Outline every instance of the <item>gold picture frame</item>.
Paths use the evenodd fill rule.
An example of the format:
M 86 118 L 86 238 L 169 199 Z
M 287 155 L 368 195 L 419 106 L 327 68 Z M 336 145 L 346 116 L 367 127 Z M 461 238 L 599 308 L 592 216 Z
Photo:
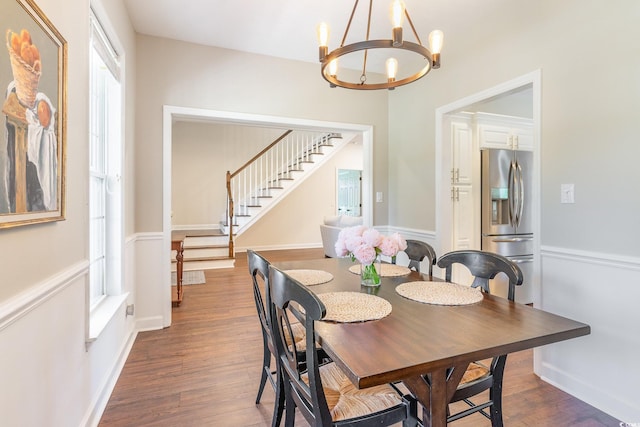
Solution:
M 0 49 L 0 100 L 2 119 L 0 126 L 0 229 L 38 223 L 65 220 L 66 103 L 67 63 L 67 42 L 39 8 L 33 0 L 6 0 L 0 7 L 0 29 L 6 45 Z

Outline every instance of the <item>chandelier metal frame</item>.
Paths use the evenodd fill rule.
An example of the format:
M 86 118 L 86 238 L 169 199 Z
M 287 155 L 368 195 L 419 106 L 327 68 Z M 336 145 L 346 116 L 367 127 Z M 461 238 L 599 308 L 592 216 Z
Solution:
M 423 77 L 432 70 L 440 67 L 440 53 L 433 53 L 427 47 L 423 46 L 407 10 L 403 11 L 412 31 L 417 43 L 407 41 L 402 39 L 402 27 L 392 28 L 392 39 L 369 40 L 373 0 L 369 0 L 369 9 L 367 23 L 366 40 L 344 45 L 360 0 L 355 0 L 353 8 L 342 39 L 340 46 L 328 53 L 328 46 L 321 44 L 319 48 L 319 58 L 321 65 L 321 76 L 333 87 L 340 87 L 359 90 L 370 90 L 387 89 L 392 90 L 397 87 L 413 82 Z M 374 49 L 400 49 L 412 52 L 423 57 L 426 65 L 415 73 L 399 80 L 389 77 L 386 83 L 367 83 L 367 61 L 368 51 Z M 362 71 L 359 82 L 342 80 L 335 74 L 331 74 L 331 62 L 341 57 L 359 51 L 364 51 Z

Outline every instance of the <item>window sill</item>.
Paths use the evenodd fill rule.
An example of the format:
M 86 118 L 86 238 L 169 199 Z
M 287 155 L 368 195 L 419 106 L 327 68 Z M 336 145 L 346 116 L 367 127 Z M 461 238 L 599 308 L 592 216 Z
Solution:
M 123 293 L 125 294 L 114 296 L 108 296 L 93 310 L 91 312 L 89 316 L 89 333 L 86 341 L 88 345 L 97 340 L 100 335 L 104 330 L 110 321 L 126 301 L 130 293 Z

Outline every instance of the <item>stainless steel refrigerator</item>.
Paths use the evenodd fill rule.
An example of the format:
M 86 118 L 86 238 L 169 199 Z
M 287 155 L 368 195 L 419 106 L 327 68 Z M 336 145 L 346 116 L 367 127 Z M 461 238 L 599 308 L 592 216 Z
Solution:
M 481 205 L 482 241 L 481 246 L 482 250 L 498 253 L 516 262 L 523 272 L 524 278 L 523 285 L 516 288 L 516 302 L 529 303 L 533 302 L 532 286 L 529 282 L 533 273 L 533 240 L 531 199 L 532 161 L 532 153 L 523 151 L 487 149 L 482 151 L 482 193 Z M 505 277 L 499 276 L 491 282 L 491 292 L 506 297 L 508 290 Z

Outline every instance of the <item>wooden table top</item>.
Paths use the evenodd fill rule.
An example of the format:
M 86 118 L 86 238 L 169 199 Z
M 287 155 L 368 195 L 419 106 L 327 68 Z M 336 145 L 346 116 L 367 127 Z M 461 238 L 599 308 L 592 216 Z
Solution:
M 481 303 L 462 306 L 439 306 L 412 301 L 397 294 L 395 286 L 408 281 L 433 280 L 414 272 L 407 276 L 382 279 L 380 287 L 371 289 L 360 285 L 359 276 L 347 270 L 353 263 L 348 259 L 323 259 L 274 263 L 280 270 L 295 269 L 314 269 L 328 271 L 335 277 L 328 283 L 308 287 L 317 294 L 339 291 L 349 291 L 373 293 L 391 303 L 393 312 L 383 319 L 358 323 L 342 323 L 316 322 L 316 329 L 319 343 L 360 389 L 412 377 L 469 362 L 540 346 L 589 334 L 591 329 L 588 325 L 501 298 L 485 294 Z

